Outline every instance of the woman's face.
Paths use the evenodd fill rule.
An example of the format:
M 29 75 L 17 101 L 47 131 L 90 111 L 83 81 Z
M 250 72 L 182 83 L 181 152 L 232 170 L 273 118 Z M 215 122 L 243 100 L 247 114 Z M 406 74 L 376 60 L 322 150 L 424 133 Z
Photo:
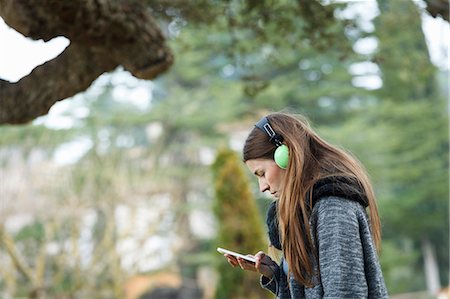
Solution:
M 269 191 L 272 196 L 276 198 L 279 198 L 281 192 L 282 184 L 286 171 L 287 170 L 282 169 L 276 164 L 274 160 L 270 159 L 251 159 L 245 162 L 250 171 L 258 178 L 259 187 L 261 192 Z

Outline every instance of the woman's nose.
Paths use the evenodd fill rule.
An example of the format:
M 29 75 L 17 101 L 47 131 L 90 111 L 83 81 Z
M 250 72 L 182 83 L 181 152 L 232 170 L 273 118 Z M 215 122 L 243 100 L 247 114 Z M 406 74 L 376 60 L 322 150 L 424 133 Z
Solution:
M 270 188 L 266 181 L 262 179 L 259 182 L 260 191 L 263 192 L 264 192 L 270 189 Z

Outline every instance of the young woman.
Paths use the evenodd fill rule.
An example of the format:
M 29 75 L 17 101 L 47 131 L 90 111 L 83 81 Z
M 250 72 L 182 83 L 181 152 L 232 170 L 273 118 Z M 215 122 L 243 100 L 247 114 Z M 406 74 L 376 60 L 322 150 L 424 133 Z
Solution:
M 269 210 L 267 221 L 271 243 L 284 253 L 280 265 L 275 262 L 261 250 L 255 255 L 256 264 L 226 254 L 229 263 L 246 270 L 259 272 L 261 276 L 261 285 L 276 294 L 278 298 L 384 298 L 388 297 L 376 250 L 380 247 L 380 223 L 374 193 L 368 178 L 363 168 L 356 159 L 344 151 L 326 142 L 315 133 L 304 119 L 283 113 L 273 113 L 261 119 L 250 133 L 245 143 L 243 151 L 243 159 L 250 170 L 258 179 L 259 187 L 262 192 L 268 191 L 276 199 Z

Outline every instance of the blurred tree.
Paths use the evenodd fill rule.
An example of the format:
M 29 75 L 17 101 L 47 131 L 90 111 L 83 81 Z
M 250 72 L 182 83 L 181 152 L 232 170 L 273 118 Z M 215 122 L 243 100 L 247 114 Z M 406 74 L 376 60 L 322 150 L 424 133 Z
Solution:
M 306 114 L 318 122 L 332 124 L 345 121 L 359 110 L 363 110 L 370 105 L 371 100 L 366 89 L 352 85 L 352 76 L 348 71 L 352 64 L 362 61 L 366 58 L 351 51 L 352 42 L 366 33 L 350 20 L 344 19 L 328 27 L 337 41 L 326 45 L 327 49 L 318 50 L 301 24 L 296 11 L 297 4 L 289 1 L 277 3 L 276 9 L 268 11 L 268 20 L 261 19 L 261 15 L 251 15 L 251 22 L 245 17 L 246 6 L 241 3 L 233 3 L 233 11 L 239 18 L 230 30 L 226 14 L 218 15 L 214 26 L 202 26 L 188 22 L 175 25 L 177 36 L 170 44 L 176 56 L 187 58 L 178 61 L 167 75 L 157 82 L 165 84 L 175 81 L 177 85 L 171 84 L 164 95 L 170 97 L 175 86 L 180 87 L 181 94 L 195 92 L 190 98 L 208 96 L 207 100 L 201 103 L 206 107 L 220 107 L 216 112 L 207 114 L 216 116 L 216 122 L 224 121 L 224 117 L 247 116 L 252 119 L 258 117 L 261 110 L 280 110 L 288 107 Z M 343 4 L 333 8 L 337 14 L 346 8 Z M 264 35 L 254 28 L 259 19 Z M 210 95 L 203 95 L 199 89 L 206 91 Z M 288 26 L 292 30 L 283 30 L 283 25 Z M 220 103 L 226 101 L 233 101 L 234 106 L 229 103 Z M 322 39 L 321 43 L 327 43 L 327 39 Z M 272 22 L 276 19 L 284 22 Z M 346 31 L 352 31 L 351 36 Z
M 241 167 L 239 160 L 234 152 L 230 150 L 221 150 L 218 154 L 215 162 L 212 167 L 215 181 L 215 197 L 214 210 L 218 223 L 217 246 L 233 250 L 240 252 L 253 254 L 268 247 L 268 243 L 264 241 L 263 224 L 257 207 L 250 190 L 249 185 Z M 218 265 L 219 279 L 215 297 L 219 299 L 236 298 L 270 298 L 271 294 L 259 286 L 259 275 L 254 273 L 241 271 L 233 268 L 229 265 L 225 258 L 221 258 Z
M 377 147 L 383 159 L 381 166 L 384 186 L 386 193 L 381 204 L 385 226 L 385 236 L 400 247 L 411 239 L 416 249 L 421 251 L 424 264 L 424 272 L 429 292 L 433 294 L 440 288 L 439 272 L 445 279 L 448 262 L 448 235 L 444 228 L 448 220 L 448 147 L 448 118 L 445 101 L 437 86 L 437 69 L 430 63 L 429 55 L 422 31 L 418 7 L 411 1 L 392 1 L 378 0 L 381 13 L 376 20 L 376 35 L 380 44 L 373 60 L 380 66 L 383 87 L 376 92 L 379 102 L 376 117 L 384 132 L 383 140 Z M 418 289 L 425 287 L 417 284 L 408 287 Z M 402 291 L 392 284 L 391 290 Z
M 139 258 L 146 260 L 156 253 L 151 251 L 134 253 L 130 263 L 129 253 L 123 251 L 123 244 L 132 240 L 138 248 L 144 247 L 149 238 L 167 234 L 159 228 L 170 211 L 154 208 L 161 213 L 152 218 L 152 226 L 142 235 L 136 235 L 136 225 L 142 227 L 143 223 L 136 223 L 136 215 L 143 206 L 142 197 L 151 202 L 151 197 L 162 190 L 155 188 L 158 182 L 149 185 L 145 161 L 139 153 L 139 147 L 145 139 L 145 126 L 139 126 L 140 111 L 115 100 L 110 83 L 87 92 L 79 103 L 90 113 L 76 121 L 76 126 L 70 130 L 52 130 L 42 124 L 28 125 L 21 127 L 1 126 L 0 170 L 2 197 L 9 200 L 2 202 L 0 222 L 0 262 L 7 267 L 1 267 L 1 279 L 7 294 L 18 297 L 45 298 L 60 296 L 69 296 L 73 298 L 123 298 L 123 282 L 129 274 L 138 272 Z M 53 158 L 59 147 L 82 138 L 90 145 L 87 150 L 74 165 L 55 165 Z M 2 228 L 8 220 L 21 213 L 29 213 L 36 222 L 24 227 L 17 234 L 9 233 Z M 130 211 L 129 228 L 124 229 L 117 216 L 118 210 L 126 204 Z M 5 188 L 18 172 L 23 188 L 17 185 L 12 188 Z M 124 120 L 124 113 L 134 120 Z M 35 158 L 36 152 L 43 152 L 42 156 Z M 70 156 L 72 152 L 66 150 L 65 155 Z M 31 208 L 23 209 L 32 202 Z

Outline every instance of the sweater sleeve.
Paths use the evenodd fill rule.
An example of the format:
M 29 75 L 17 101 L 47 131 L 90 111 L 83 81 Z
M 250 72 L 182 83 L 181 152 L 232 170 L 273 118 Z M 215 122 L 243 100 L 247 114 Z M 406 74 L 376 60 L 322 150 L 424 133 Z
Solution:
M 323 290 L 323 298 L 367 298 L 368 294 L 368 290 L 364 268 L 364 257 L 360 234 L 358 218 L 357 215 L 358 203 L 333 197 L 317 202 L 315 207 L 316 213 L 315 234 L 315 241 L 317 248 L 319 263 L 320 279 Z
M 274 273 L 274 276 L 270 279 L 264 276 L 261 276 L 260 283 L 262 287 L 270 291 L 275 294 L 277 298 L 291 298 L 288 283 L 287 277 L 283 270 L 283 266 L 284 260 L 282 260 L 281 264 L 276 266 Z

